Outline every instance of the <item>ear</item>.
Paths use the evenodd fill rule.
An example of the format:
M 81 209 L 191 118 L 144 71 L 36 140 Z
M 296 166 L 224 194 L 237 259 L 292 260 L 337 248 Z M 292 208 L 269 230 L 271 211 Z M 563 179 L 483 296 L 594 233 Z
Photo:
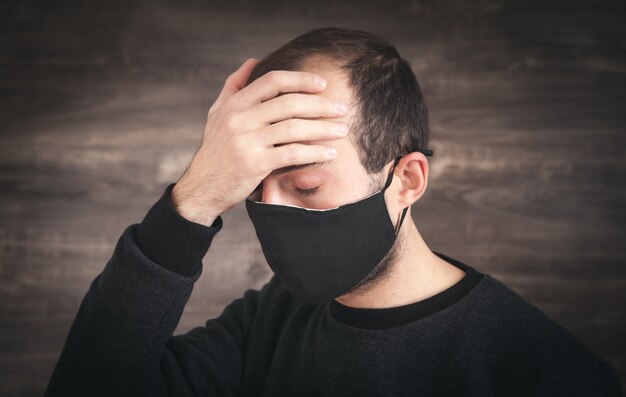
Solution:
M 418 200 L 419 200 L 426 190 L 428 182 L 429 166 L 425 155 L 420 152 L 412 152 L 401 158 L 395 168 L 394 172 L 397 177 L 399 183 L 395 189 L 397 194 L 397 201 L 400 208 L 405 208 L 410 206 Z

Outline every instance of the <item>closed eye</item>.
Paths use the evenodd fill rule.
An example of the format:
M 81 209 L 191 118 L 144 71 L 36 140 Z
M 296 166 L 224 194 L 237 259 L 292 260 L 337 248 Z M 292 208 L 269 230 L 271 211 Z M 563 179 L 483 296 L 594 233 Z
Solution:
M 318 192 L 319 188 L 319 186 L 317 186 L 317 187 L 309 189 L 303 189 L 295 188 L 295 189 L 299 196 L 304 197 L 309 197 L 313 195 Z

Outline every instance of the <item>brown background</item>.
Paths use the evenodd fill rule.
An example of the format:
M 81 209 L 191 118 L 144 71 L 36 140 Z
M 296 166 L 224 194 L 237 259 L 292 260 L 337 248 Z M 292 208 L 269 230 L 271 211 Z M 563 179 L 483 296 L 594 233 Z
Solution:
M 615 366 L 626 380 L 626 211 L 624 129 L 626 118 L 626 15 L 624 1 L 460 1 L 316 2 L 307 6 L 278 0 L 250 4 L 234 0 L 214 2 L 25 1 L 1 4 L 0 78 L 0 396 L 36 396 L 42 393 L 81 299 L 93 278 L 101 271 L 125 225 L 139 221 L 167 184 L 178 179 L 200 140 L 206 113 L 227 75 L 248 56 L 260 57 L 310 28 L 332 25 L 365 29 L 389 39 L 411 63 L 424 89 L 432 114 L 431 175 L 428 192 L 414 208 L 414 217 L 429 246 L 497 277 L 539 307 Z M 244 209 L 240 205 L 224 216 L 225 225 L 205 259 L 204 274 L 197 284 L 178 329 L 179 333 L 202 323 L 249 287 L 260 287 L 270 275 Z

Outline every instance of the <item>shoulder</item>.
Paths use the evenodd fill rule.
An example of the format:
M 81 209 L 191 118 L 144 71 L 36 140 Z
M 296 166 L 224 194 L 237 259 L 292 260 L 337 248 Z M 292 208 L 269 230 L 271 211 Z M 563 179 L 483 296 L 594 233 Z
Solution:
M 533 346 L 536 344 L 545 347 L 561 348 L 565 351 L 581 353 L 585 350 L 584 346 L 563 327 L 553 320 L 540 309 L 525 299 L 499 280 L 489 275 L 485 275 L 481 283 L 477 286 L 475 298 L 472 303 L 472 308 L 477 314 L 490 322 L 491 326 L 491 332 L 498 332 L 511 338 L 520 339 Z M 551 346 L 544 346 L 549 342 Z
M 554 395 L 560 395 L 566 391 L 572 392 L 568 395 L 621 395 L 619 391 L 619 378 L 611 366 L 590 350 L 567 330 L 553 320 L 540 309 L 526 300 L 503 283 L 490 275 L 486 275 L 465 302 L 466 315 L 482 326 L 474 327 L 474 336 L 481 346 L 496 349 L 499 359 L 513 371 L 522 370 L 532 374 L 532 379 L 536 381 L 538 388 L 544 388 Z

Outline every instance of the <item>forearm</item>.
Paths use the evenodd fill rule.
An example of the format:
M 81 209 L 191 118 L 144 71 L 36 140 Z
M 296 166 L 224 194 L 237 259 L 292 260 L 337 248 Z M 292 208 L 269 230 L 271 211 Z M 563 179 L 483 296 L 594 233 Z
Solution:
M 51 379 L 46 395 L 112 396 L 141 395 L 143 390 L 155 383 L 166 385 L 159 377 L 159 362 L 166 344 L 176 327 L 194 284 L 201 272 L 201 261 L 214 235 L 221 226 L 221 220 L 211 228 L 197 229 L 194 233 L 184 229 L 196 226 L 182 222 L 169 222 L 176 217 L 166 206 L 168 197 L 164 196 L 155 204 L 141 224 L 128 227 L 119 239 L 112 256 L 102 273 L 93 281 L 70 330 L 64 349 Z

